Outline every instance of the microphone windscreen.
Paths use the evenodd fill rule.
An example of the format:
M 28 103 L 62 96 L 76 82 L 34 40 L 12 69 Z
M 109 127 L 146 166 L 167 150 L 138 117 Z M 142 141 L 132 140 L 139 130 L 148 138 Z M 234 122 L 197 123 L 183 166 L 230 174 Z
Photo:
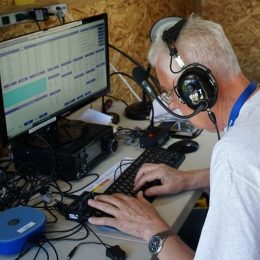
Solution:
M 135 67 L 132 71 L 132 75 L 133 79 L 138 83 L 136 84 L 142 85 L 142 82 L 147 80 L 148 78 L 148 74 L 146 70 L 139 66 Z

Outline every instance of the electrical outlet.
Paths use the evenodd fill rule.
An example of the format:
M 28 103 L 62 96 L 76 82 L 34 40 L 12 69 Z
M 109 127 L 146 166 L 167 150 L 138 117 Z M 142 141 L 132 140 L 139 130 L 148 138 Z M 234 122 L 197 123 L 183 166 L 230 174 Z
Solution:
M 27 20 L 30 18 L 29 15 L 33 9 L 28 9 L 30 10 L 22 10 L 17 12 L 5 14 L 1 14 L 0 17 L 0 27 L 11 25 L 23 22 Z M 52 5 L 44 7 L 42 8 L 47 8 L 49 13 L 51 13 L 58 16 L 59 18 L 64 17 L 66 12 L 67 12 L 67 5 L 65 4 L 54 4 L 56 5 Z
M 63 14 L 63 17 L 67 11 L 67 6 L 64 2 L 64 4 L 58 4 L 52 5 L 45 7 L 47 8 L 49 13 L 52 13 L 58 16 L 58 15 Z
M 0 15 L 0 27 L 9 25 L 19 23 L 19 22 L 27 20 L 29 18 L 29 12 L 32 10 L 27 10 L 25 11 L 21 11 L 13 13 L 4 14 Z M 28 18 L 26 18 L 27 16 Z

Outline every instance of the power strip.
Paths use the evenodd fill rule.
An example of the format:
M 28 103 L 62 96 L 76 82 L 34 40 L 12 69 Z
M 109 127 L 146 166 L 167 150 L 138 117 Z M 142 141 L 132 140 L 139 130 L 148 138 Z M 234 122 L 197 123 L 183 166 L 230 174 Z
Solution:
M 26 9 L 28 10 L 23 10 L 12 13 L 4 14 L 0 15 L 0 27 L 7 26 L 23 22 L 29 20 L 27 19 L 21 19 L 21 17 L 28 17 L 29 15 L 33 10 L 34 9 Z M 56 15 L 61 18 L 63 14 L 63 17 L 67 11 L 67 6 L 64 2 L 63 4 L 57 4 L 44 7 L 42 8 L 46 8 L 48 9 L 48 13 L 52 13 L 52 14 Z

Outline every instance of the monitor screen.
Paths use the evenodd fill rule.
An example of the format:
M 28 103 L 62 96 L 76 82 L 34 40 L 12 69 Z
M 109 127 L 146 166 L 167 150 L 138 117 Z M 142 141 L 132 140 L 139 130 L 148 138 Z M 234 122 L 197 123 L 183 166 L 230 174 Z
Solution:
M 7 142 L 11 142 L 24 135 L 30 134 L 49 125 L 79 108 L 91 102 L 97 98 L 109 92 L 109 68 L 108 37 L 107 14 L 96 15 L 76 22 L 66 24 L 43 31 L 33 33 L 0 43 L 0 74 L 1 96 L 0 113 L 1 131 L 4 130 L 4 136 Z

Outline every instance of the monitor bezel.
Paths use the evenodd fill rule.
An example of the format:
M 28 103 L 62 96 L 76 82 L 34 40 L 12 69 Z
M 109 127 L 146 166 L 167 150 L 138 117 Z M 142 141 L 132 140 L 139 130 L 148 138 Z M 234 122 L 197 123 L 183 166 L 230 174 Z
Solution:
M 83 107 L 86 106 L 94 101 L 110 92 L 110 87 L 109 64 L 109 46 L 108 23 L 108 18 L 107 13 L 102 13 L 100 14 L 89 17 L 84 18 L 80 20 L 60 25 L 39 31 L 26 34 L 1 42 L 2 43 L 8 43 L 9 41 L 18 40 L 23 37 L 29 36 L 33 36 L 33 35 L 41 32 L 45 32 L 63 26 L 67 26 L 71 24 L 79 22 L 79 25 L 93 22 L 101 20 L 104 20 L 105 30 L 105 42 L 108 44 L 105 44 L 106 62 L 107 85 L 106 88 L 102 89 L 94 94 L 84 99 L 83 99 L 69 107 L 62 109 L 51 115 L 45 122 L 51 122 L 43 126 L 38 130 L 41 130 L 50 126 L 50 124 L 55 124 L 60 120 L 70 115 L 70 114 Z M 0 136 L 3 146 L 9 145 L 16 141 L 27 137 L 35 132 L 30 133 L 31 128 L 26 130 L 13 137 L 9 138 L 7 132 L 6 118 L 5 116 L 3 102 L 3 95 L 1 83 L 1 72 L 0 74 L 0 97 L 1 101 L 0 108 Z M 56 118 L 56 120 L 52 121 L 51 118 Z

